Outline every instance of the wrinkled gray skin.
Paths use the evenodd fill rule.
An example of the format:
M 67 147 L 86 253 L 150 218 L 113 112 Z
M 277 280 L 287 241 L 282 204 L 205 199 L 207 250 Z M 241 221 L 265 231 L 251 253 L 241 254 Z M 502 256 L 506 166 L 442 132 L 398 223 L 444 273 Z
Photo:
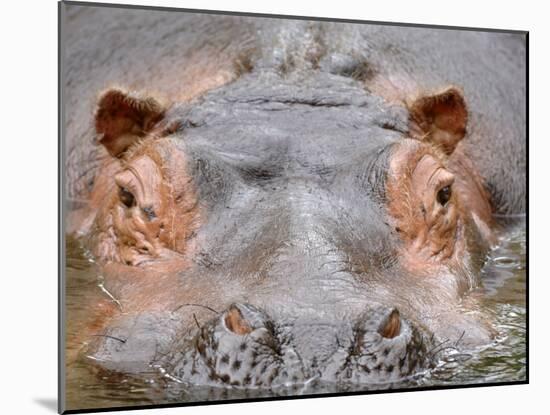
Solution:
M 407 112 L 372 93 L 364 85 L 375 75 L 406 76 L 428 89 L 452 84 L 462 86 L 469 105 L 467 151 L 489 185 L 497 213 L 520 213 L 525 211 L 525 42 L 521 35 L 248 18 L 72 7 L 69 14 L 66 74 L 69 194 L 75 200 L 90 185 L 98 158 L 91 152 L 91 130 L 75 120 L 92 115 L 95 92 L 112 83 L 162 90 L 168 87 L 155 79 L 184 66 L 192 51 L 205 47 L 221 61 L 252 62 L 247 71 L 229 67 L 237 73 L 236 80 L 189 103 L 172 106 L 166 119 L 182 121 L 183 126 L 171 139 L 190 161 L 189 169 L 207 218 L 195 237 L 198 248 L 193 268 L 182 272 L 175 292 L 181 292 L 184 305 L 172 311 L 118 317 L 105 334 L 94 341 L 88 354 L 105 369 L 128 373 L 144 372 L 151 365 L 181 381 L 195 385 L 236 385 L 248 387 L 276 387 L 320 380 L 342 384 L 382 384 L 398 381 L 432 366 L 443 346 L 469 347 L 490 342 L 491 330 L 478 309 L 463 311 L 460 300 L 466 291 L 480 284 L 477 277 L 485 251 L 474 232 L 467 235 L 471 251 L 460 268 L 442 272 L 436 283 L 416 278 L 401 268 L 396 252 L 399 244 L 387 223 L 384 188 L 390 147 L 407 136 Z M 241 336 L 228 330 L 224 311 L 236 308 L 253 330 Z M 379 331 L 394 310 L 399 310 L 401 330 L 395 338 L 384 338 Z M 191 290 L 202 294 L 192 302 L 184 294 Z M 91 28 L 99 23 L 103 30 L 94 33 Z

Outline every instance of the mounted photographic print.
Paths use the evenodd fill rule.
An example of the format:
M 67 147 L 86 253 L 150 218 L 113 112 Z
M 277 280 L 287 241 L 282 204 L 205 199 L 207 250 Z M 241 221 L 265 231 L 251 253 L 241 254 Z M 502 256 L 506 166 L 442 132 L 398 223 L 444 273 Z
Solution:
M 523 383 L 528 382 L 527 353 L 527 32 L 291 17 L 71 2 L 60 2 L 60 197 L 60 411 L 94 411 L 272 399 Z

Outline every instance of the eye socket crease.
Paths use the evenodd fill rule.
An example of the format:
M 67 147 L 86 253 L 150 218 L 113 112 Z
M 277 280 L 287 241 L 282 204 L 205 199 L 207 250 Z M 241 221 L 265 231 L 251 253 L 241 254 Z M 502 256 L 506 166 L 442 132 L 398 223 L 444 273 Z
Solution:
M 434 170 L 428 179 L 428 185 L 432 185 L 435 189 L 441 189 L 442 187 L 451 186 L 454 182 L 455 179 L 453 174 L 451 173 L 443 167 L 440 166 Z

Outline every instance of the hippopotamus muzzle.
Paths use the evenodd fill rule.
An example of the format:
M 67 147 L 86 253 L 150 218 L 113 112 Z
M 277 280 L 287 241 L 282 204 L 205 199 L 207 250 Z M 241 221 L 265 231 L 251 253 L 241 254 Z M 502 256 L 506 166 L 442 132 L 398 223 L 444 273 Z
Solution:
M 433 339 L 407 319 L 402 317 L 396 308 L 381 306 L 369 307 L 354 319 L 326 320 L 289 316 L 275 321 L 264 311 L 250 304 L 234 303 L 202 325 L 196 320 L 195 329 L 182 336 L 178 329 L 179 320 L 175 313 L 149 313 L 131 317 L 131 323 L 124 318 L 89 345 L 86 356 L 108 370 L 130 374 L 151 373 L 151 367 L 179 383 L 195 386 L 284 389 L 319 382 L 336 385 L 379 386 L 395 384 L 433 366 L 436 354 L 431 352 Z M 151 363 L 137 365 L 138 361 Z
M 336 383 L 373 384 L 396 382 L 429 366 L 427 341 L 415 327 L 394 308 L 378 307 L 368 309 L 353 321 L 325 322 L 289 318 L 284 321 L 273 321 L 267 313 L 251 305 L 235 303 L 181 342 L 177 356 L 157 363 L 178 380 L 192 384 L 227 385 L 248 387 L 284 387 L 317 380 Z

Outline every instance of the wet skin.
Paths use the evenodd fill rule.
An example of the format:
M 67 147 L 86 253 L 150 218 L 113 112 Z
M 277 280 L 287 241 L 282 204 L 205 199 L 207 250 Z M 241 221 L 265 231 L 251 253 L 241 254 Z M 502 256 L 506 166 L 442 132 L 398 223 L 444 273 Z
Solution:
M 78 233 L 101 267 L 105 288 L 113 297 L 93 323 L 94 334 L 83 355 L 105 370 L 139 374 L 153 365 L 177 380 L 195 385 L 278 387 L 318 380 L 346 384 L 382 384 L 395 382 L 430 368 L 443 348 L 470 348 L 489 343 L 495 332 L 470 292 L 480 285 L 478 274 L 485 254 L 495 240 L 492 212 L 516 204 L 516 195 L 498 195 L 470 154 L 468 129 L 473 116 L 460 85 L 441 84 L 436 90 L 403 89 L 401 97 L 380 78 L 357 77 L 365 63 L 359 60 L 343 70 L 283 70 L 280 66 L 258 65 L 188 104 L 115 87 L 100 94 L 95 113 L 97 139 L 106 154 L 95 178 L 88 209 L 79 218 Z

